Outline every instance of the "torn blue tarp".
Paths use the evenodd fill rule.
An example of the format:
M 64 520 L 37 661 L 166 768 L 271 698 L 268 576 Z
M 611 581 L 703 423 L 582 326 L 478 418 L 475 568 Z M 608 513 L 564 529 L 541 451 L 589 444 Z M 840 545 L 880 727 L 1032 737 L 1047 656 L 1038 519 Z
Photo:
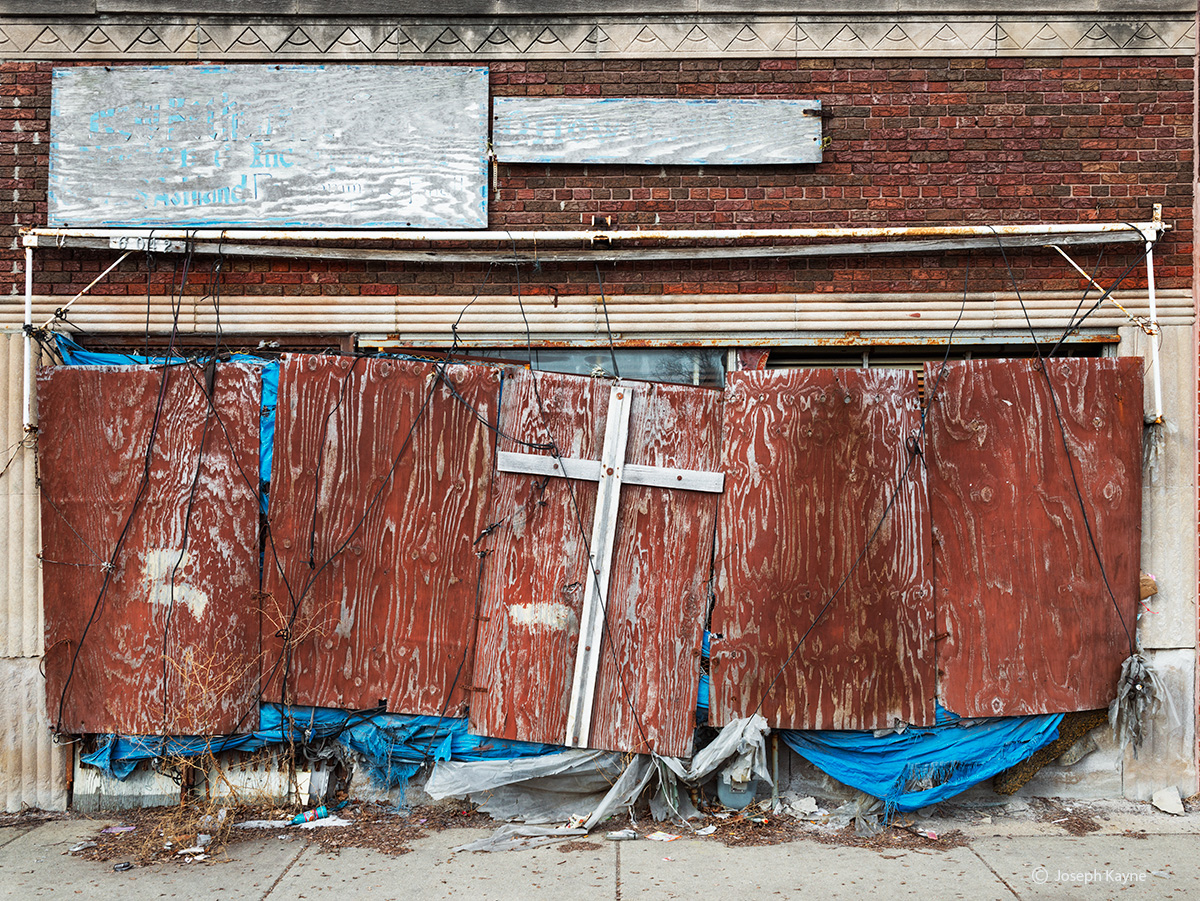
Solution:
M 910 727 L 903 732 L 878 735 L 868 731 L 807 731 L 779 730 L 779 734 L 790 748 L 834 779 L 884 801 L 887 810 L 912 811 L 946 799 L 1024 760 L 1057 737 L 1062 714 L 963 720 L 939 707 L 936 726 L 926 728 Z
M 325 708 L 297 707 L 263 704 L 260 709 L 260 731 L 273 731 L 280 735 L 289 734 L 308 741 L 325 738 L 334 738 L 363 755 L 370 763 L 376 782 L 390 787 L 402 783 L 412 776 L 423 761 L 457 760 L 461 761 L 504 760 L 554 753 L 563 750 L 558 746 L 481 737 L 469 734 L 467 719 L 349 711 Z
M 710 677 L 707 671 L 702 670 L 700 674 L 696 708 L 696 725 L 702 725 L 708 723 L 710 688 Z M 710 632 L 706 629 L 703 633 L 701 654 L 703 662 L 707 663 L 710 655 Z
M 266 362 L 262 369 L 262 386 L 260 432 L 260 480 L 264 488 L 270 482 L 276 419 L 280 365 L 277 359 Z M 263 506 L 266 510 L 266 500 L 264 496 Z
M 99 768 L 108 776 L 122 780 L 128 777 L 141 760 L 165 757 L 192 757 L 229 751 L 253 751 L 290 742 L 309 743 L 335 740 L 364 755 L 377 782 L 388 788 L 405 783 L 424 761 L 453 760 L 468 761 L 516 759 L 562 751 L 559 746 L 488 738 L 467 734 L 467 719 L 396 714 L 262 704 L 260 710 L 260 729 L 255 732 L 225 737 L 103 736 L 99 749 L 81 758 L 83 762 Z
M 228 358 L 232 361 L 256 364 L 261 366 L 262 387 L 260 429 L 260 494 L 264 511 L 266 508 L 266 487 L 270 480 L 272 462 L 279 377 L 279 362 L 247 354 L 233 354 Z M 72 366 L 94 365 L 99 366 L 138 365 L 180 365 L 189 361 L 183 357 L 157 357 L 126 353 L 116 353 L 89 351 L 63 335 L 56 335 L 56 345 L 65 365 Z M 198 358 L 197 363 L 202 365 L 207 358 Z

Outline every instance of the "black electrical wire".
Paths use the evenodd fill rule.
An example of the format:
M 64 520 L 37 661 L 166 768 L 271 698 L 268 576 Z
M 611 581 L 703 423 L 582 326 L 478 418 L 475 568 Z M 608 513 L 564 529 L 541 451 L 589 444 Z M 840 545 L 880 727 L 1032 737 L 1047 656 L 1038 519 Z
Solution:
M 814 617 L 807 628 L 779 668 L 761 696 L 755 709 L 755 715 L 760 712 L 765 701 L 804 644 L 807 638 L 836 600 L 862 563 L 882 528 L 908 478 L 913 465 L 918 458 L 924 460 L 924 441 L 926 433 L 928 412 L 944 377 L 955 333 L 964 315 L 967 302 L 970 271 L 970 254 L 968 253 L 964 282 L 963 299 L 958 315 L 947 338 L 946 347 L 933 389 L 920 411 L 919 428 L 914 440 L 917 453 L 910 453 L 900 477 L 892 490 L 879 519 L 853 563 Z
M 173 320 L 167 355 L 163 362 L 158 395 L 146 451 L 144 456 L 142 474 L 130 511 L 119 534 L 110 556 L 103 566 L 104 576 L 102 584 L 74 651 L 60 696 L 56 716 L 55 732 L 62 733 L 62 718 L 66 700 L 83 647 L 101 609 L 135 515 L 140 507 L 150 480 L 150 471 L 153 452 L 162 418 L 169 376 L 172 366 L 170 361 L 178 331 L 178 309 Z M 190 268 L 192 257 L 190 250 L 185 258 L 179 290 L 182 294 Z M 174 294 L 176 284 L 172 279 L 172 290 Z
M 1075 468 L 1075 464 L 1058 401 L 1045 357 L 1042 352 L 1034 329 L 1010 263 L 1003 241 L 996 232 L 997 244 L 1000 250 L 1012 285 L 1023 312 L 1037 355 L 1038 367 L 1045 381 L 1066 457 L 1074 491 L 1089 542 L 1101 574 L 1104 585 L 1128 642 L 1131 656 L 1136 653 L 1136 643 L 1118 603 L 1097 544 Z M 1104 295 L 1111 293 L 1112 287 Z M 1100 305 L 1098 301 L 1093 310 Z M 1132 270 L 1132 265 L 1125 274 Z
M 1097 311 L 1100 307 L 1136 268 L 1144 263 L 1162 236 L 1158 236 L 1144 249 L 1140 257 L 1136 257 L 1132 263 L 1124 270 L 1114 283 L 1104 290 L 1091 307 L 1083 315 L 1069 321 L 1058 340 L 1046 356 L 1053 356 L 1067 339 L 1071 333 L 1081 328 L 1086 320 Z M 1011 282 L 1013 275 L 1010 267 L 1009 272 Z M 1130 228 L 1137 228 L 1131 224 Z
M 620 375 L 619 368 L 615 354 L 615 348 L 614 341 L 605 294 L 604 285 L 598 262 L 595 262 L 595 269 L 598 282 L 600 297 L 603 309 L 610 353 L 610 357 L 613 368 L 613 372 L 616 378 L 620 380 Z
M 598 572 L 589 563 L 588 567 L 599 601 L 599 613 L 601 625 L 601 649 L 607 649 L 617 664 L 615 668 L 624 702 L 628 705 L 638 731 L 646 748 L 650 750 L 650 742 L 637 711 L 613 648 L 608 626 L 607 599 L 600 585 Z M 531 331 L 522 296 L 519 265 L 514 263 L 518 305 L 525 328 L 527 350 L 529 357 L 532 391 L 538 410 L 539 421 L 550 442 L 550 450 L 564 472 L 563 455 L 548 426 L 544 405 L 540 395 L 537 372 L 533 370 L 533 352 Z M 587 559 L 591 560 L 592 552 L 590 538 L 584 525 L 574 487 L 570 479 L 565 479 L 577 527 L 582 538 Z M 579 641 L 585 640 L 581 631 Z M 515 242 L 511 237 L 515 254 Z M 617 540 L 614 536 L 614 549 Z

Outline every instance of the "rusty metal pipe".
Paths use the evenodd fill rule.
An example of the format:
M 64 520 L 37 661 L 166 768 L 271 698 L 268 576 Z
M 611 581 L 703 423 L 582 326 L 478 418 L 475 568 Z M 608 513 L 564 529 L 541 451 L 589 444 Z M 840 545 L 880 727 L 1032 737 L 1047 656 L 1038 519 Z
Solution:
M 631 229 L 604 231 L 580 230 L 400 230 L 288 229 L 138 228 L 33 228 L 21 230 L 25 246 L 41 246 L 72 238 L 106 238 L 114 250 L 144 249 L 152 241 L 258 241 L 275 243 L 296 242 L 310 243 L 375 241 L 521 244 L 587 242 L 600 245 L 630 241 L 684 241 L 731 240 L 920 237 L 978 236 L 1002 239 L 1006 236 L 1088 234 L 1111 232 L 1145 232 L 1167 228 L 1162 223 L 1091 222 L 1071 224 L 1057 223 L 983 225 L 736 229 Z

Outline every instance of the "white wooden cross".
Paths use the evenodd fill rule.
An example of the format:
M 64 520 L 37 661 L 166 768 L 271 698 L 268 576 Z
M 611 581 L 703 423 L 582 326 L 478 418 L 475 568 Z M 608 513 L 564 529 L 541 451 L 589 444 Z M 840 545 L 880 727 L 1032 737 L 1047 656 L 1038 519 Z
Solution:
M 718 493 L 723 491 L 724 475 L 720 473 L 626 464 L 625 460 L 631 407 L 635 389 L 620 382 L 611 388 L 601 461 L 500 451 L 497 464 L 499 471 L 598 481 L 598 494 L 589 548 L 591 576 L 586 582 L 565 741 L 567 747 L 586 747 L 589 740 L 611 570 L 621 485 L 628 484 Z

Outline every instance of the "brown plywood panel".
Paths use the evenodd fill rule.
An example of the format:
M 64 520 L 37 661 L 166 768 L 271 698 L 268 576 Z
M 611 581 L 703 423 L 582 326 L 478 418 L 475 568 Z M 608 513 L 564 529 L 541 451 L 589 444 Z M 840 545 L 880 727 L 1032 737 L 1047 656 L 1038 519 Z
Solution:
M 597 486 L 591 481 L 539 477 L 498 472 L 489 520 L 500 524 L 488 538 L 471 726 L 474 732 L 500 737 L 561 743 L 565 736 Z M 590 744 L 601 748 L 678 755 L 691 753 L 705 598 L 717 497 L 711 494 L 626 485 L 622 489 Z M 610 382 L 556 374 L 519 372 L 506 383 L 500 448 L 511 451 L 549 453 L 529 446 L 554 441 L 564 457 L 600 459 Z M 721 406 L 720 393 L 686 386 L 635 384 L 626 463 L 717 471 Z
M 919 461 L 911 465 L 907 442 L 919 429 L 917 374 L 893 370 L 812 370 L 733 372 L 727 380 L 724 444 L 726 481 L 718 522 L 716 598 L 712 620 L 711 717 L 717 726 L 760 711 L 773 727 L 804 729 L 872 729 L 892 726 L 897 721 L 928 725 L 934 718 L 933 597 L 925 474 Z M 895 492 L 895 500 L 858 568 L 854 566 Z M 822 615 L 820 611 L 853 568 L 853 574 Z
M 190 367 L 79 367 L 44 369 L 38 379 L 47 691 L 50 720 L 60 721 L 67 732 L 208 734 L 232 731 L 254 706 L 258 681 L 260 634 L 258 604 L 258 504 L 256 498 L 261 381 L 257 368 L 232 362 L 217 366 L 212 408 L 205 392 L 203 372 Z M 101 603 L 106 566 L 128 519 L 129 528 Z M 152 434 L 148 481 L 137 500 Z
M 1045 374 L 1030 360 L 975 361 L 950 364 L 929 413 L 929 476 L 937 599 L 939 694 L 946 708 L 966 716 L 1012 715 L 1086 710 L 1107 706 L 1114 693 L 1122 660 L 1131 652 L 1125 627 L 1134 630 L 1139 579 L 1143 378 L 1140 359 L 1058 359 L 1045 362 L 1065 429 L 1086 513 L 1121 614 L 1110 599 L 1085 527 Z M 938 366 L 927 363 L 926 385 L 934 385 Z
M 479 569 L 474 543 L 485 526 L 494 442 L 488 424 L 495 421 L 500 384 L 498 371 L 487 367 L 449 366 L 391 360 L 302 355 L 286 357 L 281 365 L 270 509 L 274 541 L 268 545 L 264 579 L 264 629 L 273 637 L 265 664 L 266 697 L 280 699 L 286 674 L 288 703 L 366 709 L 385 699 L 388 710 L 402 713 L 462 716 L 469 694 Z M 289 661 L 278 633 L 285 628 L 295 638 Z

